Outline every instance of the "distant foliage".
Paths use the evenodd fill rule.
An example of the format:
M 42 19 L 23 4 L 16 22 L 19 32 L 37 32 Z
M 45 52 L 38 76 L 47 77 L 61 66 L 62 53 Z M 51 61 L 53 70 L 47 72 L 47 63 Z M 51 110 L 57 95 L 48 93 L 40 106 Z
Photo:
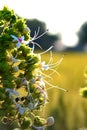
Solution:
M 86 51 L 87 51 L 87 22 L 83 23 L 79 30 L 77 34 L 78 36 L 78 41 L 77 50 Z

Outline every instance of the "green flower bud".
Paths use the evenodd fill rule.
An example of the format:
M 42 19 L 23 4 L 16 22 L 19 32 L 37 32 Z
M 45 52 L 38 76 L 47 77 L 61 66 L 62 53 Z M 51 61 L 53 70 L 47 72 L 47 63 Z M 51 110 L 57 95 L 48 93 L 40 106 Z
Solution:
M 39 96 L 41 97 L 39 97 L 39 101 L 41 104 L 44 100 L 44 97 Z
M 34 125 L 37 126 L 42 126 L 46 124 L 46 120 L 43 118 L 38 117 L 40 116 L 36 116 L 34 120 Z
M 10 111 L 10 115 L 12 116 L 16 115 L 16 111 L 13 109 L 11 110 Z
M 28 34 L 26 33 L 30 32 L 30 30 L 27 26 L 25 29 L 24 27 L 23 33 Z
M 19 32 L 23 32 L 24 29 L 26 25 L 25 24 L 25 20 L 24 19 L 21 19 L 17 20 L 17 21 L 15 25 L 15 28 L 18 29 Z
M 2 19 L 0 22 L 0 25 L 1 27 L 4 23 Z
M 34 104 L 32 103 L 28 103 L 28 108 L 31 110 L 35 109 L 34 108 Z
M 21 52 L 24 57 L 28 55 L 26 54 L 29 54 L 31 50 L 32 49 L 24 44 L 22 44 L 18 50 L 20 52 Z
M 87 78 L 87 66 L 84 70 L 84 77 Z
M 7 124 L 8 120 L 8 118 L 4 117 L 3 116 L 2 122 L 5 124 Z
M 24 70 L 22 69 L 26 69 L 27 63 L 25 62 L 21 62 L 19 65 L 19 69 Z
M 18 51 L 24 51 L 24 50 L 26 46 L 24 44 L 19 47 L 21 48 L 18 48 Z
M 14 58 L 16 56 L 18 52 L 17 48 L 16 47 L 13 51 L 12 49 L 12 54 Z
M 87 98 L 87 87 L 83 87 L 85 88 L 80 88 L 80 95 L 83 97 Z
M 15 81 L 18 86 L 21 84 L 21 78 L 17 78 Z
M 30 37 L 28 33 L 23 35 L 25 36 L 24 37 L 26 41 L 30 39 Z
M 6 115 L 6 111 L 4 110 L 0 110 L 0 117 L 4 117 Z
M 33 64 L 37 63 L 39 60 L 37 56 L 38 55 L 34 55 L 32 59 Z
M 30 125 L 31 127 L 31 119 L 27 117 L 24 117 L 23 121 L 22 119 L 21 128 L 23 129 L 27 129 Z
M 8 72 L 10 68 L 9 64 L 5 61 L 2 61 L 0 64 L 0 71 L 3 72 Z
M 13 15 L 11 17 L 11 21 L 10 22 L 11 24 L 16 22 L 17 18 L 17 16 Z
M 4 100 L 6 97 L 4 93 L 2 92 L 0 92 L 0 101 Z
M 18 72 L 19 69 L 18 66 L 13 66 L 13 70 L 14 72 Z

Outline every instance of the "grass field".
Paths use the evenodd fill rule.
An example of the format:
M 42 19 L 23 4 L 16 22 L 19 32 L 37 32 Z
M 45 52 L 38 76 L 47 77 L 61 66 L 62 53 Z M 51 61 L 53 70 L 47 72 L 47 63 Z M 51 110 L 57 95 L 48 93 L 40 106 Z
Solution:
M 66 92 L 59 90 L 55 88 L 48 90 L 49 103 L 45 106 L 43 111 L 41 111 L 41 114 L 47 116 L 54 116 L 55 120 L 55 123 L 53 127 L 50 127 L 46 130 L 87 130 L 87 99 L 83 98 L 79 95 L 79 89 L 84 86 L 85 82 L 84 81 L 83 71 L 84 69 L 87 65 L 87 54 L 85 53 L 68 53 L 66 52 L 63 60 L 59 66 L 56 69 L 59 74 L 59 75 L 55 73 L 52 75 L 52 79 L 46 78 L 45 78 L 49 83 L 50 81 L 53 85 L 57 85 L 69 91 L 67 92 Z M 64 54 L 54 53 L 53 54 L 53 62 L 55 62 L 59 60 L 62 56 Z M 42 59 L 48 61 L 50 56 L 49 54 L 44 54 L 46 55 L 43 55 Z M 50 71 L 49 73 L 51 73 Z
M 65 92 L 56 88 L 51 89 L 47 90 L 49 99 L 49 101 L 40 112 L 41 116 L 44 117 L 53 116 L 55 119 L 55 124 L 52 126 L 47 128 L 47 130 L 87 130 L 87 99 L 80 96 L 79 91 L 79 89 L 85 85 L 85 82 L 83 74 L 84 69 L 87 65 L 87 53 L 69 53 L 65 52 L 64 54 L 65 54 L 63 61 L 55 68 L 54 67 L 54 72 L 52 71 L 51 70 L 46 72 L 47 76 L 43 78 L 46 80 L 46 81 L 56 86 L 64 88 L 65 89 L 69 91 L 67 92 Z M 63 54 L 64 53 L 53 53 L 53 63 L 57 62 L 58 61 L 62 58 Z M 50 58 L 50 54 L 48 53 L 44 54 L 46 55 L 42 55 L 42 61 L 46 60 L 46 63 L 48 63 Z M 48 78 L 50 75 L 50 73 L 52 73 L 54 74 L 50 76 L 53 78 Z M 46 85 L 46 89 L 47 88 L 51 86 Z M 55 74 L 55 69 L 58 72 L 56 73 Z M 24 96 L 24 93 L 23 94 Z

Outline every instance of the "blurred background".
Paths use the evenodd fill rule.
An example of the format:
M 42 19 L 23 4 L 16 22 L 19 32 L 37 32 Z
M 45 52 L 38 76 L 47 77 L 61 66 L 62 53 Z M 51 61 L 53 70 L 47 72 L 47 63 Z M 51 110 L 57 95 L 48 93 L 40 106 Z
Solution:
M 45 77 L 45 80 L 52 84 L 63 88 L 69 91 L 67 92 L 66 92 L 59 90 L 55 88 L 47 90 L 49 99 L 49 101 L 46 105 L 41 111 L 41 115 L 44 117 L 50 116 L 54 116 L 55 120 L 55 122 L 54 126 L 47 128 L 47 130 L 87 130 L 87 99 L 84 98 L 80 96 L 79 91 L 80 88 L 85 86 L 86 85 L 85 80 L 83 74 L 84 70 L 87 65 L 87 4 L 87 0 L 70 0 L 41 0 L 36 0 L 38 1 L 30 0 L 22 0 L 24 1 L 18 0 L 0 0 L 0 8 L 1 8 L 5 5 L 12 9 L 16 12 L 19 17 L 23 17 L 27 20 L 27 24 L 31 31 L 31 37 L 33 37 L 35 33 L 35 31 L 37 32 L 38 31 L 38 27 L 40 28 L 39 33 L 39 35 L 43 33 L 48 29 L 50 30 L 43 36 L 35 41 L 37 43 L 41 46 L 43 50 L 39 50 L 41 49 L 37 46 L 35 46 L 35 50 L 39 53 L 38 51 L 40 51 L 47 50 L 50 46 L 54 45 L 53 52 L 53 64 L 61 59 L 63 55 L 65 55 L 63 61 L 54 69 L 59 73 L 54 73 L 51 75 L 52 79 Z M 43 55 L 42 56 L 42 60 L 45 60 L 47 64 L 50 58 L 50 52 L 47 53 Z M 49 71 L 49 72 L 45 74 L 49 75 L 53 72 Z M 47 87 L 49 87 L 48 84 Z

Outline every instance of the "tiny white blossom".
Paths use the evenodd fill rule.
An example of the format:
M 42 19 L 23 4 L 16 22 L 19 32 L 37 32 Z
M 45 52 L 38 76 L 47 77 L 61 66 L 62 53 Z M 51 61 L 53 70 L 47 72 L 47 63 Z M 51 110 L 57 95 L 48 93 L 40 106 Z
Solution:
M 30 81 L 31 83 L 35 83 L 36 82 L 35 78 L 34 78 L 30 79 Z
M 14 35 L 11 35 L 11 36 L 15 42 L 16 40 L 17 42 L 16 47 L 19 48 L 23 42 L 24 40 L 24 36 L 22 36 L 19 38 Z
M 28 82 L 25 76 L 22 80 L 22 83 L 20 84 L 24 85 L 28 85 Z
M 18 66 L 13 66 L 13 69 L 16 73 L 19 69 Z
M 41 64 L 40 62 L 41 69 L 44 70 L 48 70 L 49 69 L 49 65 L 45 63 L 45 62 L 44 60 Z
M 19 61 L 19 60 L 13 57 L 12 58 L 12 62 L 15 63 Z
M 21 61 L 18 59 L 15 58 L 17 57 L 10 56 L 9 59 L 10 62 L 15 63 Z
M 16 109 L 18 109 L 18 111 L 21 115 L 24 114 L 24 113 L 26 110 L 27 109 L 23 107 L 19 104 L 16 104 Z
M 40 86 L 44 91 L 45 85 L 45 84 L 43 80 L 41 78 L 38 82 L 38 79 L 35 84 L 36 86 Z
M 48 117 L 47 120 L 47 126 L 50 126 L 54 124 L 54 118 L 52 117 Z
M 31 110 L 35 109 L 34 108 L 34 103 L 28 103 L 28 108 Z
M 37 130 L 45 130 L 45 127 L 43 126 L 35 126 L 34 124 L 33 128 L 35 128 Z
M 13 96 L 14 95 L 19 96 L 19 93 L 16 91 L 12 89 L 8 88 L 6 88 L 6 92 L 9 92 L 9 97 Z

